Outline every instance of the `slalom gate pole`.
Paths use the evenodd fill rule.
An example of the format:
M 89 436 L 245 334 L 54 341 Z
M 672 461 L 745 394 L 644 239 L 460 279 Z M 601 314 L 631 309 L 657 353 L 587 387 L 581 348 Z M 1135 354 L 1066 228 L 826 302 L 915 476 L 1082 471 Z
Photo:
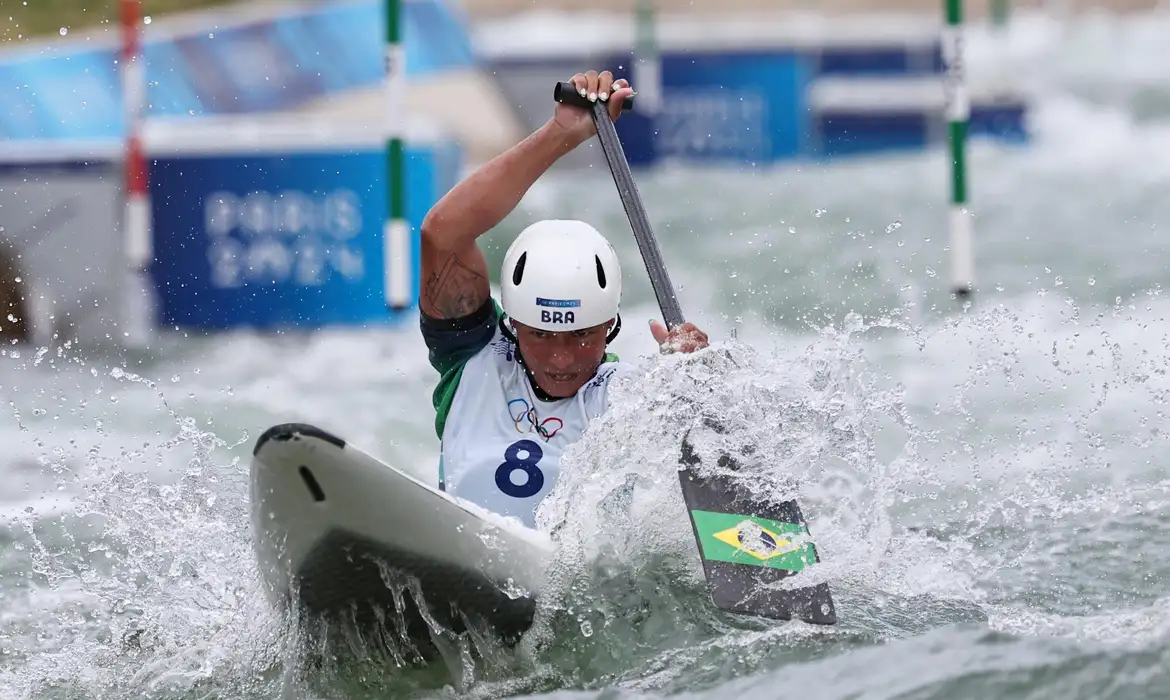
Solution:
M 944 85 L 945 113 L 948 124 L 949 158 L 951 165 L 951 194 L 949 212 L 949 228 L 952 263 L 952 291 L 960 299 L 966 298 L 973 292 L 974 276 L 973 249 L 973 222 L 967 209 L 968 197 L 968 186 L 966 170 L 966 144 L 970 111 L 970 100 L 967 86 L 964 56 L 963 13 L 962 0 L 945 0 L 946 25 L 942 37 L 942 52 L 945 71 Z
M 403 0 L 386 0 L 385 8 L 386 18 L 384 54 L 385 66 L 384 70 L 387 128 L 386 134 L 387 182 L 387 216 L 383 226 L 383 234 L 385 303 L 391 308 L 404 308 L 411 304 L 412 268 L 410 250 L 410 229 L 406 214 L 406 175 L 404 146 L 405 134 L 405 51 L 402 40 L 403 14 Z
M 119 0 L 119 17 L 121 45 L 118 68 L 122 83 L 122 96 L 125 126 L 123 174 L 124 178 L 122 232 L 126 269 L 121 297 L 124 341 L 135 347 L 144 347 L 147 343 L 153 321 L 153 293 L 148 276 L 153 254 L 151 208 L 149 189 L 149 170 L 143 140 L 147 79 L 142 37 L 143 18 L 141 0 Z
M 639 110 L 651 116 L 658 113 L 662 107 L 661 62 L 658 45 L 656 11 L 656 0 L 638 0 L 635 21 L 635 55 L 632 68 L 633 84 L 638 85 Z

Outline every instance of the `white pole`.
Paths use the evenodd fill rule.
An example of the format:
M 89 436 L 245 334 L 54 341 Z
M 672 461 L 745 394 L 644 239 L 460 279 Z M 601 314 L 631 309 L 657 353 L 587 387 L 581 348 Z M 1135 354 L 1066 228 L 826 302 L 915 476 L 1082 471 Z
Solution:
M 638 0 L 635 19 L 635 58 L 632 73 L 632 86 L 637 92 L 638 110 L 649 115 L 657 114 L 662 107 L 661 62 L 658 48 L 655 0 Z

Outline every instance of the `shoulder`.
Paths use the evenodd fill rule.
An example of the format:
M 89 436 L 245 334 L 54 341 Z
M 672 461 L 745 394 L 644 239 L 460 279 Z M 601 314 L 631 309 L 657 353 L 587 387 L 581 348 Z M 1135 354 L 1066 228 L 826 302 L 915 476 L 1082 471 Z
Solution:
M 498 322 L 497 322 L 494 335 L 486 345 L 483 352 L 484 355 L 493 359 L 498 362 L 509 364 L 518 361 L 518 357 L 517 346 L 514 340 L 507 334 L 500 331 Z
M 604 360 L 598 369 L 594 377 L 582 389 L 587 392 L 606 389 L 613 379 L 634 369 L 634 365 L 619 360 L 615 354 L 607 353 Z
M 498 336 L 498 323 L 502 312 L 496 300 L 489 297 L 481 307 L 468 316 L 452 319 L 439 319 L 433 318 L 420 311 L 420 329 L 429 352 L 431 365 L 443 375 L 456 368 L 481 351 Z

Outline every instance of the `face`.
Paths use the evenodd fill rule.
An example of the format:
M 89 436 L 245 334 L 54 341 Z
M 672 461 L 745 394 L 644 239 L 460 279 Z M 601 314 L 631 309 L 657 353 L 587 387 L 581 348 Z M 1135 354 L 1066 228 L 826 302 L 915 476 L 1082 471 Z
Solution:
M 577 331 L 553 332 L 540 330 L 517 322 L 513 322 L 521 354 L 538 387 L 548 395 L 559 398 L 572 396 L 593 377 L 596 369 L 605 355 L 606 337 L 612 322 Z

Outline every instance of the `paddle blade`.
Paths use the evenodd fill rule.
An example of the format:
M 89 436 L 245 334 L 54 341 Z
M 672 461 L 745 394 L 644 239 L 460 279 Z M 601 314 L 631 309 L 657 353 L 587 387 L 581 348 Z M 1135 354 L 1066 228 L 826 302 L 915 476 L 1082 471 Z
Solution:
M 732 612 L 782 620 L 799 619 L 809 623 L 831 625 L 837 622 L 835 607 L 827 582 L 801 588 L 775 588 L 777 583 L 820 561 L 815 546 L 808 538 L 808 528 L 796 501 L 768 502 L 753 496 L 739 479 L 724 475 L 700 476 L 693 470 L 699 459 L 685 440 L 680 472 L 680 481 L 713 603 L 719 608 Z

